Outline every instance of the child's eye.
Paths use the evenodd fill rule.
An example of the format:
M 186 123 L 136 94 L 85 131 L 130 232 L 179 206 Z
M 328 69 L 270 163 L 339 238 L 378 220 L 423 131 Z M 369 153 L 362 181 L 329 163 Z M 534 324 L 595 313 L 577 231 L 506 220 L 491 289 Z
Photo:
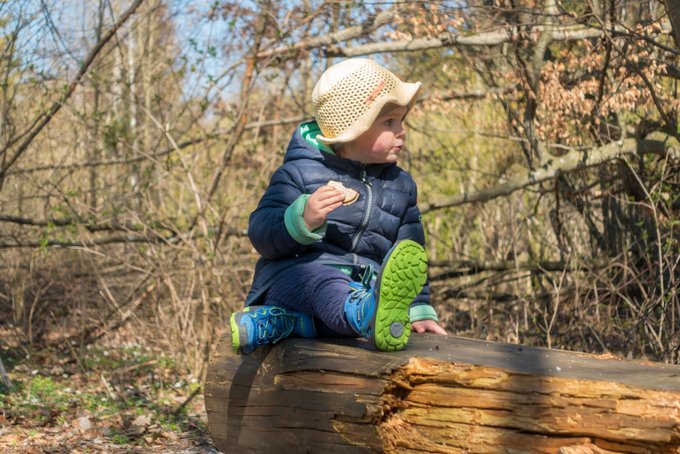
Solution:
M 387 119 L 384 121 L 384 125 L 390 127 L 393 125 L 394 121 L 394 120 L 390 118 L 391 119 Z

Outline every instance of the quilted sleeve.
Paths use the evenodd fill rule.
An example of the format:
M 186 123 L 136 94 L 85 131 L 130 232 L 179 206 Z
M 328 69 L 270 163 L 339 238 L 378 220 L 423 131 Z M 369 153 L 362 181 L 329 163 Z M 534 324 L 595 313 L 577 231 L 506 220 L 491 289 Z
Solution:
M 274 172 L 268 187 L 258 204 L 257 208 L 250 214 L 248 232 L 251 243 L 262 256 L 269 259 L 277 259 L 289 257 L 303 253 L 308 246 L 297 241 L 290 233 L 286 225 L 286 210 L 304 194 L 304 182 L 294 167 L 282 166 Z

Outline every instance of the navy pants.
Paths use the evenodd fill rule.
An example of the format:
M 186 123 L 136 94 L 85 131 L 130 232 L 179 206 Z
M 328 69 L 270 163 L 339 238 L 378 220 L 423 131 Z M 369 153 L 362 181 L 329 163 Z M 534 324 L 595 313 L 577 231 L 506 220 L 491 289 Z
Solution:
M 340 270 L 331 266 L 312 262 L 295 265 L 277 275 L 262 304 L 283 307 L 294 311 L 306 313 L 314 317 L 317 333 L 321 337 L 340 337 L 344 336 L 357 337 L 356 333 L 347 322 L 344 311 L 344 303 L 351 291 L 349 284 L 352 280 L 349 276 Z

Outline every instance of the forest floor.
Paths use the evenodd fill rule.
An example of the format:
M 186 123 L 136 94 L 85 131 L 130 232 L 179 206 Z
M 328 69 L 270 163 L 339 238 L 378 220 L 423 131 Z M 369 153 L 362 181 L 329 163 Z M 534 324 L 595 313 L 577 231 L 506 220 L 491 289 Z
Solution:
M 77 353 L 72 345 L 69 353 L 54 351 L 41 351 L 18 359 L 0 351 L 12 385 L 10 389 L 0 383 L 0 453 L 72 453 L 109 452 L 142 453 L 153 452 L 176 453 L 218 453 L 211 442 L 207 426 L 201 383 L 183 370 L 163 351 L 129 342 L 106 347 L 91 345 Z

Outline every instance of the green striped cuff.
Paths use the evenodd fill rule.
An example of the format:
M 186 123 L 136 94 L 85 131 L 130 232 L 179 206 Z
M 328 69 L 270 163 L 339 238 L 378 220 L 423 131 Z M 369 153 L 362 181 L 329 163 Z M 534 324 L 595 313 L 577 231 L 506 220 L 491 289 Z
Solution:
M 431 320 L 438 321 L 439 319 L 434 308 L 428 304 L 420 304 L 416 305 L 412 305 L 409 312 L 410 320 L 411 324 L 416 321 L 427 320 Z
M 302 194 L 287 208 L 284 214 L 284 223 L 289 234 L 300 244 L 307 245 L 321 240 L 325 236 L 327 224 L 326 222 L 320 227 L 314 231 L 310 231 L 305 224 L 303 217 L 304 209 L 310 194 Z

